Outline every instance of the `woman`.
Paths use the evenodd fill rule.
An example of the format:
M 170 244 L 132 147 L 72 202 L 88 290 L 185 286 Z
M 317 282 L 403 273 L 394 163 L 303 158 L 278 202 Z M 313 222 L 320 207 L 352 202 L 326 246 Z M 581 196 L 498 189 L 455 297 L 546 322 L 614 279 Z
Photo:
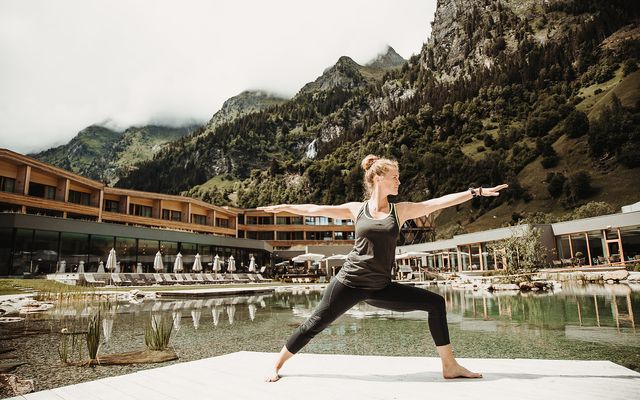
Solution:
M 481 374 L 471 372 L 457 363 L 452 352 L 447 325 L 444 297 L 423 289 L 399 284 L 391 281 L 391 270 L 394 262 L 396 242 L 401 227 L 405 221 L 427 215 L 437 210 L 459 204 L 478 196 L 498 196 L 500 190 L 507 188 L 505 184 L 490 188 L 472 189 L 417 203 L 405 202 L 394 204 L 388 201 L 388 195 L 397 195 L 400 183 L 398 165 L 396 161 L 369 155 L 360 164 L 365 171 L 364 184 L 368 199 L 365 203 L 352 202 L 335 206 L 305 205 L 277 205 L 257 208 L 272 213 L 285 212 L 309 216 L 322 216 L 340 219 L 351 219 L 355 221 L 355 245 L 340 271 L 325 289 L 322 299 L 310 317 L 295 331 L 281 351 L 275 366 L 275 373 L 266 379 L 269 383 L 280 379 L 279 371 L 285 362 L 301 349 L 316 335 L 321 332 L 332 322 L 360 301 L 365 301 L 374 306 L 395 311 L 428 310 L 428 325 L 442 363 L 443 378 L 482 378 Z

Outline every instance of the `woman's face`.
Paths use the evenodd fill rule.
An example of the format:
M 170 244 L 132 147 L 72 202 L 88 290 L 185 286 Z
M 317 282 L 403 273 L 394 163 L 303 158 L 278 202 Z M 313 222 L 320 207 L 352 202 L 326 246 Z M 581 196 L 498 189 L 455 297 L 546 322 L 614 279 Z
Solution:
M 385 173 L 376 177 L 380 191 L 386 195 L 397 195 L 400 183 L 399 176 L 399 172 L 397 168 L 389 167 Z

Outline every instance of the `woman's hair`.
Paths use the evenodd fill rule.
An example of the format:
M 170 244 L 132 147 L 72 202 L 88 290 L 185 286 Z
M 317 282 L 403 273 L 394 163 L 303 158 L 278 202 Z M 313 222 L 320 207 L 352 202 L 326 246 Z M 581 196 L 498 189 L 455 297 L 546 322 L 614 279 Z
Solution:
M 374 186 L 374 177 L 385 174 L 391 168 L 399 169 L 397 161 L 384 158 L 380 158 L 377 156 L 369 154 L 365 157 L 361 163 L 361 166 L 365 172 L 363 185 L 365 190 L 365 196 L 370 196 Z

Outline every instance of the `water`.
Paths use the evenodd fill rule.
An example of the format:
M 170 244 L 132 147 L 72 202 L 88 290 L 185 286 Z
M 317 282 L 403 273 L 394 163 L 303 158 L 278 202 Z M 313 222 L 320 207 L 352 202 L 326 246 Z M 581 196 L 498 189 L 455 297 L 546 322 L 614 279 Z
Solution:
M 491 293 L 456 290 L 448 286 L 429 286 L 428 290 L 440 293 L 446 300 L 451 340 L 457 357 L 499 358 L 582 359 L 609 360 L 640 372 L 640 330 L 637 326 L 640 316 L 640 286 L 621 285 L 583 285 L 569 286 L 556 293 Z M 294 329 L 305 319 L 320 300 L 321 291 L 300 291 L 294 292 L 279 292 L 264 296 L 236 297 L 188 301 L 154 301 L 137 304 L 122 303 L 109 312 L 103 312 L 107 321 L 100 324 L 103 331 L 100 355 L 144 349 L 144 327 L 154 314 L 173 320 L 176 328 L 170 342 L 182 362 L 240 351 L 257 351 L 278 352 Z M 29 315 L 25 321 L 0 325 L 0 348 L 16 348 L 17 361 L 29 362 L 13 372 L 23 379 L 35 379 L 37 390 L 41 390 L 170 364 L 148 364 L 129 366 L 99 366 L 94 368 L 62 365 L 57 352 L 62 329 L 73 331 L 86 330 L 89 316 L 98 309 L 94 303 L 57 307 L 46 313 Z M 360 303 L 314 339 L 303 351 L 313 353 L 403 356 L 437 356 L 423 312 L 398 313 L 374 308 Z M 83 359 L 88 357 L 83 343 Z M 104 332 L 110 336 L 106 342 Z

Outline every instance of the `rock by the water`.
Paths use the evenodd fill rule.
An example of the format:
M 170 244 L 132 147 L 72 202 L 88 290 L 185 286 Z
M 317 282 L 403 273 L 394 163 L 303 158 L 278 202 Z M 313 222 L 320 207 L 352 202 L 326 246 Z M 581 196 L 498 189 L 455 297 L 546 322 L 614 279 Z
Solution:
M 18 396 L 26 394 L 35 391 L 35 386 L 33 380 L 24 380 L 18 379 L 15 375 L 9 374 L 0 374 L 0 397 Z

